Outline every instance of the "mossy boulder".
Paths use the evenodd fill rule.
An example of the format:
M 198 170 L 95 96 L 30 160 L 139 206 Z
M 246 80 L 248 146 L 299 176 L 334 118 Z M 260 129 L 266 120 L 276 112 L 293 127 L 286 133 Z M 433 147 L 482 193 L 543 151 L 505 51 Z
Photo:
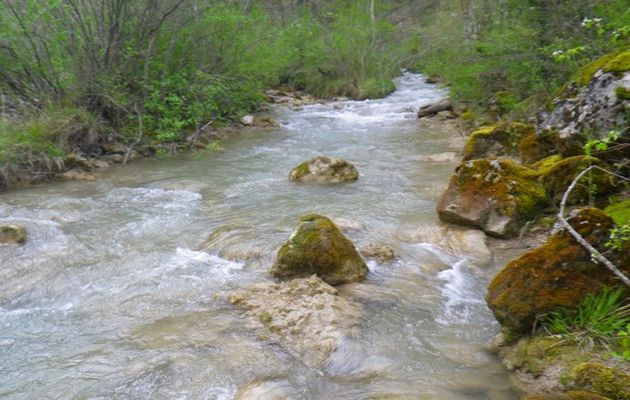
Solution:
M 517 334 L 531 331 L 538 315 L 561 307 L 572 309 L 588 294 L 597 292 L 605 288 L 619 283 L 618 278 L 604 266 L 593 262 L 590 255 L 568 232 L 563 230 L 550 237 L 545 244 L 508 263 L 491 281 L 486 298 L 487 303 L 497 319 L 508 332 Z M 578 211 L 569 221 L 572 227 L 601 252 L 605 250 L 604 244 L 607 240 L 614 221 L 602 211 L 594 208 L 587 208 Z M 626 275 L 630 273 L 630 248 L 620 251 L 606 254 Z
M 24 244 L 27 239 L 27 232 L 25 228 L 21 226 L 17 225 L 0 225 L 0 244 Z
M 537 132 L 549 129 L 557 130 L 562 138 L 574 136 L 601 139 L 611 130 L 624 131 L 628 125 L 628 109 L 630 102 L 625 94 L 625 89 L 629 89 L 630 81 L 630 51 L 608 54 L 580 69 L 572 81 L 568 83 L 559 97 L 555 98 L 552 105 L 546 109 L 540 110 L 537 116 Z
M 580 391 L 570 391 L 565 393 L 558 393 L 539 395 L 530 395 L 526 396 L 521 400 L 610 400 L 609 398 L 605 397 L 592 393 Z
M 547 195 L 545 189 L 538 180 L 538 174 L 531 169 L 521 166 L 509 159 L 482 159 L 464 162 L 457 167 L 447 189 L 438 202 L 437 211 L 441 221 L 462 225 L 476 227 L 493 236 L 505 238 L 515 236 L 526 221 L 531 220 L 547 205 Z
M 329 218 L 319 215 L 311 214 L 302 217 L 289 239 L 280 249 L 270 271 L 273 276 L 283 279 L 306 277 L 315 274 L 329 284 L 336 285 L 363 280 L 367 276 L 368 268 L 350 240 L 345 237 Z
M 598 362 L 585 362 L 574 367 L 568 379 L 568 386 L 575 389 L 582 390 L 586 390 L 603 395 L 613 400 L 625 400 L 630 399 L 630 375 Z
M 358 179 L 359 175 L 357 170 L 354 165 L 345 160 L 323 156 L 318 156 L 302 163 L 297 166 L 290 172 L 289 177 L 290 181 L 303 182 L 326 183 L 336 183 L 354 181 Z
M 541 182 L 545 187 L 551 199 L 557 204 L 559 204 L 563 195 L 569 186 L 578 174 L 591 165 L 597 166 L 606 169 L 610 169 L 605 163 L 596 158 L 582 155 L 561 159 L 554 157 L 546 159 L 535 166 L 541 175 Z M 609 193 L 615 186 L 615 180 L 613 176 L 599 169 L 593 169 L 590 173 L 583 177 L 576 185 L 568 197 L 567 202 L 568 205 L 575 205 L 588 203 L 590 197 L 600 196 Z
M 491 126 L 482 127 L 470 134 L 463 153 L 463 160 L 469 160 L 489 157 L 508 156 L 518 156 L 518 144 L 522 139 L 535 133 L 535 128 L 531 125 L 513 122 L 514 123 L 502 123 Z
M 545 158 L 549 157 L 557 152 L 558 142 L 558 136 L 557 132 L 551 131 L 547 131 L 539 134 L 533 132 L 521 139 L 518 145 L 518 152 L 522 163 L 526 165 L 534 163 Z

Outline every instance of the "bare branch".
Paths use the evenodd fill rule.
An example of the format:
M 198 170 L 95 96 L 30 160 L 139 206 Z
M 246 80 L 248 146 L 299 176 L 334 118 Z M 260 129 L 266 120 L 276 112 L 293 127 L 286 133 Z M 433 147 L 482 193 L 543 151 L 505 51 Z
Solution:
M 594 169 L 598 169 L 604 172 L 630 182 L 628 178 L 614 173 L 597 166 L 589 166 L 576 176 L 563 195 L 558 216 L 562 226 L 575 238 L 577 242 L 585 248 L 591 255 L 594 259 L 602 263 L 623 282 L 626 286 L 630 287 L 630 279 L 616 266 L 589 243 L 572 227 L 564 217 L 566 204 L 569 195 L 581 178 L 588 172 Z

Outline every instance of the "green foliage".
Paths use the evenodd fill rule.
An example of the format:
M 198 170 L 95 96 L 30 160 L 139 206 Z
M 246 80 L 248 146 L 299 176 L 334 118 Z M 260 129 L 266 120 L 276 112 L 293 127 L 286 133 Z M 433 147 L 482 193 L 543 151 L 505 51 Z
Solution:
M 610 238 L 605 244 L 606 247 L 616 251 L 622 251 L 630 240 L 630 225 L 626 224 L 625 225 L 617 226 L 610 230 Z
M 177 74 L 148 86 L 148 96 L 144 103 L 144 124 L 149 135 L 161 142 L 175 141 L 182 140 L 187 132 L 198 129 L 200 125 L 212 121 L 231 121 L 243 113 L 256 111 L 264 99 L 261 93 L 250 86 L 250 83 L 217 76 L 212 76 L 202 72 L 198 72 L 191 75 L 184 73 Z
M 620 357 L 627 361 L 630 361 L 630 323 L 625 328 L 625 329 L 618 332 L 619 346 L 619 351 L 612 352 L 614 356 Z
M 624 298 L 626 289 L 620 287 L 616 289 L 606 289 L 597 294 L 589 294 L 578 304 L 575 310 L 561 308 L 541 315 L 538 319 L 542 327 L 550 334 L 563 336 L 568 339 L 576 342 L 586 348 L 591 348 L 595 343 L 609 347 L 614 344 L 618 334 L 630 323 L 630 306 Z
M 83 109 L 69 106 L 63 107 L 55 107 L 51 106 L 43 110 L 35 110 L 30 113 L 28 118 L 18 123 L 5 121 L 0 118 L 0 163 L 8 162 L 23 163 L 29 158 L 36 158 L 40 155 L 50 157 L 62 157 L 76 145 L 92 146 L 102 128 L 99 120 L 91 113 Z

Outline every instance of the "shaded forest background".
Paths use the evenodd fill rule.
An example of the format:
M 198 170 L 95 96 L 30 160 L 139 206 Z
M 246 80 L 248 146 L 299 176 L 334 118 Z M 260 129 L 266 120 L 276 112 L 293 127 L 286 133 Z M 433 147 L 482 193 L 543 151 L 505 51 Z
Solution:
M 207 124 L 217 126 L 259 109 L 265 101 L 264 89 L 284 86 L 325 97 L 340 95 L 358 99 L 383 96 L 393 90 L 392 79 L 404 68 L 439 77 L 450 89 L 454 102 L 492 118 L 523 117 L 546 103 L 579 66 L 600 55 L 630 46 L 630 10 L 627 0 L 368 0 L 346 1 L 310 0 L 45 0 L 0 0 L 0 164 L 28 158 L 53 160 L 72 151 L 88 151 L 109 140 L 132 141 L 178 142 Z

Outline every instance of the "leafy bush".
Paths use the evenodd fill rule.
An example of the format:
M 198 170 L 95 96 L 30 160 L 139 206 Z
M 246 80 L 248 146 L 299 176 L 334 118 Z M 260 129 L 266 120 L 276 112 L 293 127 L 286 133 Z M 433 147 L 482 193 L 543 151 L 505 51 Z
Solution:
M 607 347 L 614 345 L 618 334 L 624 330 L 630 323 L 630 304 L 626 301 L 624 287 L 613 289 L 605 289 L 599 293 L 587 295 L 578 305 L 574 311 L 562 308 L 541 315 L 538 319 L 544 330 L 551 334 L 561 335 L 577 343 L 586 348 L 591 348 L 595 343 Z

